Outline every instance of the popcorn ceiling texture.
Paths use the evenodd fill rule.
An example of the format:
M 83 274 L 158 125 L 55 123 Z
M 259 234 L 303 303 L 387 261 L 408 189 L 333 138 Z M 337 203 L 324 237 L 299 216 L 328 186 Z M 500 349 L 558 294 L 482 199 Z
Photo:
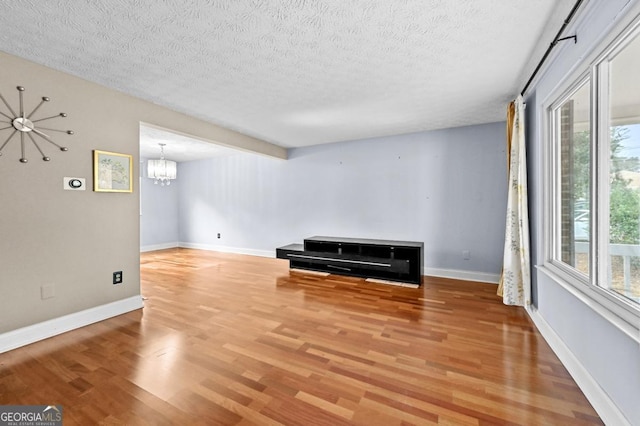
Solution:
M 202 119 L 284 146 L 291 147 L 452 127 L 504 120 L 506 104 L 520 92 L 530 72 L 524 68 L 558 2 L 551 0 L 330 0 L 322 1 L 300 0 L 107 0 L 24 0 L 4 3 L 0 19 L 0 50 L 13 54 Z

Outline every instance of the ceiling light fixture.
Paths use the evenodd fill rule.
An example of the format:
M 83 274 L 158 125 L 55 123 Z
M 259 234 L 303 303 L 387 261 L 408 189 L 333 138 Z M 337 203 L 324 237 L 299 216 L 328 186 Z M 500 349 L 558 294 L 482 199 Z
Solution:
M 171 180 L 176 179 L 177 175 L 177 166 L 176 162 L 164 159 L 164 143 L 159 143 L 161 152 L 160 159 L 156 160 L 148 160 L 147 165 L 147 173 L 149 178 L 155 179 L 154 185 L 160 183 L 161 186 L 170 185 Z

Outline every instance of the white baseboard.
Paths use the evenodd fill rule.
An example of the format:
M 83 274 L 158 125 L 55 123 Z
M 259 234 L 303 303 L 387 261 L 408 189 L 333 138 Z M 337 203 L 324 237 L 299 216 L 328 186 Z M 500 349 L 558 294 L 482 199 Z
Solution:
M 605 424 L 610 425 L 632 425 L 631 424 L 588 371 L 570 350 L 549 324 L 543 318 L 534 307 L 525 309 L 543 337 L 568 371 L 593 407 Z
M 179 242 L 178 247 L 197 249 L 221 252 L 228 253 L 241 254 L 271 258 L 275 258 L 275 250 L 260 250 L 216 245 L 183 242 Z
M 0 353 L 2 353 L 57 335 L 94 323 L 132 311 L 143 307 L 142 297 L 138 295 L 132 297 L 63 316 L 25 327 L 0 334 Z
M 179 243 L 177 242 L 170 242 L 172 243 L 167 243 L 152 245 L 141 246 L 140 248 L 140 252 L 146 252 L 160 250 L 179 247 Z
M 500 276 L 499 274 L 493 274 L 480 272 L 457 270 L 442 269 L 436 268 L 425 267 L 423 273 L 425 276 L 429 276 L 447 278 L 455 279 L 488 283 L 494 284 L 498 284 Z

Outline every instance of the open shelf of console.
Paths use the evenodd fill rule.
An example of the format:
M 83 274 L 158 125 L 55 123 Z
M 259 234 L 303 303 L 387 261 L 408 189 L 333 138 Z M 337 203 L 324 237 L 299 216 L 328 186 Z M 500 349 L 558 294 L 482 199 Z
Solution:
M 311 270 L 346 275 L 418 284 L 422 283 L 423 255 L 424 244 L 422 242 L 381 240 L 314 236 L 304 240 L 304 244 L 293 244 L 278 248 L 275 257 L 290 260 L 290 268 Z

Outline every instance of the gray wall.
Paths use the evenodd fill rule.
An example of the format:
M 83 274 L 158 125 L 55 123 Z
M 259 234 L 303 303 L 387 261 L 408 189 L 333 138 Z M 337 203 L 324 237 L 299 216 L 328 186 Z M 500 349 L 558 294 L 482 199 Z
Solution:
M 185 243 L 256 250 L 271 253 L 280 245 L 302 241 L 306 236 L 321 235 L 425 241 L 425 267 L 497 274 L 500 270 L 503 246 L 506 188 L 505 123 L 490 124 L 357 141 L 345 142 L 290 150 L 288 162 L 249 154 L 183 163 L 179 164 L 180 184 L 179 199 L 180 241 Z M 470 260 L 463 260 L 462 250 L 471 251 Z
M 32 145 L 28 146 L 28 164 L 19 163 L 21 145 L 14 140 L 6 146 L 0 159 L 0 300 L 0 334 L 48 320 L 140 295 L 139 260 L 140 240 L 138 182 L 134 181 L 134 194 L 63 191 L 63 176 L 85 177 L 90 188 L 92 184 L 92 150 L 97 149 L 132 154 L 134 159 L 134 176 L 139 176 L 139 125 L 141 121 L 198 137 L 282 157 L 286 156 L 285 150 L 267 143 L 122 94 L 78 78 L 0 52 L 0 93 L 15 106 L 18 100 L 16 85 L 24 86 L 27 110 L 34 108 L 41 96 L 48 96 L 53 100 L 41 108 L 40 112 L 67 112 L 66 120 L 52 120 L 48 127 L 60 126 L 75 130 L 75 135 L 55 137 L 69 146 L 69 152 L 63 153 L 54 149 L 46 143 L 41 144 L 53 159 L 49 162 L 43 162 Z M 41 285 L 55 284 L 55 298 L 41 300 Z M 112 286 L 112 271 L 124 271 L 124 284 Z
M 154 180 L 147 177 L 146 169 L 147 165 L 146 159 L 142 158 L 140 163 L 141 169 L 141 209 L 142 213 L 140 217 L 140 246 L 143 251 L 178 245 L 179 237 L 178 203 L 179 179 L 172 181 L 171 185 L 165 186 L 154 184 Z
M 631 424 L 640 424 L 640 347 L 636 341 L 625 334 L 584 302 L 561 286 L 557 281 L 541 271 L 534 274 L 534 300 L 538 313 L 564 343 L 575 358 L 589 373 L 603 392 L 608 395 Z M 559 49 L 557 58 L 527 96 L 527 123 L 529 127 L 530 171 L 531 220 L 533 239 L 534 266 L 544 262 L 543 245 L 543 162 L 544 130 L 542 126 L 543 104 L 548 101 L 556 88 L 565 78 L 573 79 L 572 72 L 579 62 L 593 54 L 593 50 L 608 33 L 611 26 L 619 19 L 627 19 L 631 17 L 625 8 L 636 2 L 629 2 L 625 0 L 614 0 L 605 2 L 588 2 L 577 23 L 578 44 L 568 43 Z M 565 33 L 573 34 L 575 30 L 571 29 Z

